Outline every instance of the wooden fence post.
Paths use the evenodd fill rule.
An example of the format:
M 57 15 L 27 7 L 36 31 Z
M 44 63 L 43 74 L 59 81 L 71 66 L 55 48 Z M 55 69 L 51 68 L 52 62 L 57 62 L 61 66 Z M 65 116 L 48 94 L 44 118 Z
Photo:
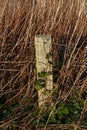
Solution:
M 52 43 L 51 38 L 51 36 L 49 35 L 37 35 L 35 38 L 35 42 L 36 56 L 36 60 L 37 76 L 37 81 L 42 79 L 42 81 L 43 87 L 39 90 L 38 91 L 38 103 L 40 108 L 42 105 L 45 105 L 45 102 L 47 98 L 47 95 L 44 93 L 47 91 L 51 91 L 53 88 L 53 79 L 52 64 L 52 55 L 51 57 L 52 46 L 51 41 Z M 46 75 L 43 75 L 44 74 Z

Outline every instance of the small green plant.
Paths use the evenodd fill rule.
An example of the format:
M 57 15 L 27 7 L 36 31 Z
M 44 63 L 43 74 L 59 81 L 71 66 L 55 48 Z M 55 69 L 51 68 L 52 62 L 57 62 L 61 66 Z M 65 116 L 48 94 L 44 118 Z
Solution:
M 44 87 L 40 84 L 37 84 L 35 87 L 37 91 L 38 91 Z
M 55 114 L 52 114 L 49 120 L 49 123 L 56 124 L 58 123 L 58 121 Z
M 35 86 L 36 90 L 39 90 L 43 88 L 44 87 L 45 87 L 46 78 L 49 76 L 49 72 L 41 72 L 39 73 L 38 74 L 38 79 L 36 83 L 36 88 Z
M 2 120 L 12 117 L 10 116 L 15 114 L 16 113 L 12 113 L 12 110 L 17 106 L 14 104 L 13 104 L 9 105 L 10 106 L 0 108 L 0 120 Z
M 79 101 L 77 99 L 74 98 L 70 99 L 71 100 L 65 102 L 61 101 L 59 102 L 53 111 L 53 113 L 50 117 L 48 123 L 51 124 L 70 124 L 74 122 L 75 124 L 77 122 L 79 118 L 84 104 L 84 100 L 83 99 Z M 50 109 L 49 113 L 46 113 L 44 117 L 43 115 L 43 118 L 40 119 L 40 124 L 45 124 L 48 118 L 51 111 Z M 75 128 L 73 127 L 68 128 L 71 130 L 72 130 Z M 84 122 L 85 126 L 87 122 Z
M 62 101 L 58 104 L 57 113 L 57 117 L 61 122 L 62 123 L 70 123 L 75 122 L 79 119 L 80 115 L 81 112 L 84 104 L 84 102 L 82 99 L 80 102 L 75 99 L 70 100 L 72 101 L 66 102 L 62 102 Z
M 35 85 L 36 90 L 39 90 L 43 88 L 45 84 L 45 81 L 41 79 L 38 79 L 36 83 L 36 87 Z
M 50 51 L 49 53 L 47 53 L 46 58 L 48 61 L 49 59 L 52 55 Z
M 49 95 L 51 91 L 50 90 L 46 90 L 45 93 L 47 95 Z
M 39 74 L 38 72 L 38 77 L 41 78 L 47 78 L 49 76 L 49 72 L 40 72 Z

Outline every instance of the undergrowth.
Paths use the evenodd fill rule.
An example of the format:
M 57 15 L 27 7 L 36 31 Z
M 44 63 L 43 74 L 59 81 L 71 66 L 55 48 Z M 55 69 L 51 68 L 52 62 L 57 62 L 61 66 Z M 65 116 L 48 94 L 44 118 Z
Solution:
M 44 129 L 63 130 L 87 130 L 87 1 L 85 0 L 44 0 L 17 0 L 1 0 L 0 3 L 0 130 L 32 130 L 36 129 L 40 130 Z M 42 80 L 37 80 L 35 48 L 34 41 L 35 43 L 35 36 L 39 34 L 39 35 L 48 34 L 52 36 L 53 43 L 58 43 L 52 45 L 53 71 L 53 81 L 54 89 L 51 91 L 46 90 L 44 94 L 48 97 L 46 102 L 46 106 L 43 106 L 41 110 L 38 106 L 38 90 L 43 88 L 42 82 L 45 82 Z M 37 75 L 41 78 L 44 79 L 50 74 L 41 72 Z M 46 55 L 46 59 L 50 58 L 51 54 L 50 53 Z M 51 103 L 48 101 L 51 100 Z

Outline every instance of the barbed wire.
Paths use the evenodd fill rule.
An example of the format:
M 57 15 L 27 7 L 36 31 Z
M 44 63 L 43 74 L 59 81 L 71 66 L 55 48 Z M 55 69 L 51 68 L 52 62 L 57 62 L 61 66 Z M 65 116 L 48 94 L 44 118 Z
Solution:
M 13 44 L 2 44 L 0 45 L 1 47 L 5 47 L 8 46 L 6 47 L 11 46 L 16 46 L 29 44 L 34 44 L 36 42 L 34 41 L 32 42 L 21 42 Z M 56 42 L 57 43 L 53 42 L 52 41 L 52 45 L 55 45 L 63 47 L 68 48 L 68 45 L 66 44 L 67 45 L 63 44 Z M 73 49 L 75 47 L 71 47 L 69 46 L 70 49 Z M 77 47 L 76 49 L 78 49 Z

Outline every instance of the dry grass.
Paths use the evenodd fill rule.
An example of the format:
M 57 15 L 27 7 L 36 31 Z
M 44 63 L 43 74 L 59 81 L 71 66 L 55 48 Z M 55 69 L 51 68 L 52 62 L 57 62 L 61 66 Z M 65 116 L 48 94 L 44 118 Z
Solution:
M 26 113 L 26 109 L 28 105 L 26 101 L 26 97 L 36 98 L 37 94 L 34 89 L 36 81 L 35 55 L 34 41 L 35 35 L 40 34 L 50 34 L 54 40 L 54 41 L 67 46 L 65 49 L 61 46 L 53 45 L 53 61 L 54 69 L 58 69 L 55 65 L 55 61 L 59 60 L 60 63 L 62 58 L 63 60 L 62 66 L 58 73 L 57 77 L 55 81 L 55 86 L 59 86 L 58 97 L 57 103 L 61 100 L 65 101 L 72 96 L 75 90 L 78 94 L 78 100 L 80 100 L 85 92 L 87 95 L 87 0 L 47 0 L 43 2 L 43 0 L 24 0 L 20 5 L 20 0 L 16 2 L 15 0 L 1 0 L 0 3 L 0 95 L 1 101 L 3 96 L 7 95 L 7 98 L 3 101 L 3 109 L 13 104 L 18 104 L 12 111 L 11 116 L 3 120 L 0 119 L 0 129 L 10 129 L 10 127 L 15 120 L 18 120 L 19 124 L 18 125 L 19 129 L 23 129 L 24 130 L 29 129 L 28 125 L 29 125 L 32 119 L 30 118 L 32 114 L 38 107 L 33 110 Z M 83 116 L 87 110 L 86 105 L 87 107 L 87 101 L 85 101 L 84 107 L 79 120 L 80 125 L 84 117 Z M 15 122 L 13 126 L 16 126 Z M 63 125 L 62 127 L 61 129 L 63 129 Z M 15 116 L 14 114 L 15 111 Z

